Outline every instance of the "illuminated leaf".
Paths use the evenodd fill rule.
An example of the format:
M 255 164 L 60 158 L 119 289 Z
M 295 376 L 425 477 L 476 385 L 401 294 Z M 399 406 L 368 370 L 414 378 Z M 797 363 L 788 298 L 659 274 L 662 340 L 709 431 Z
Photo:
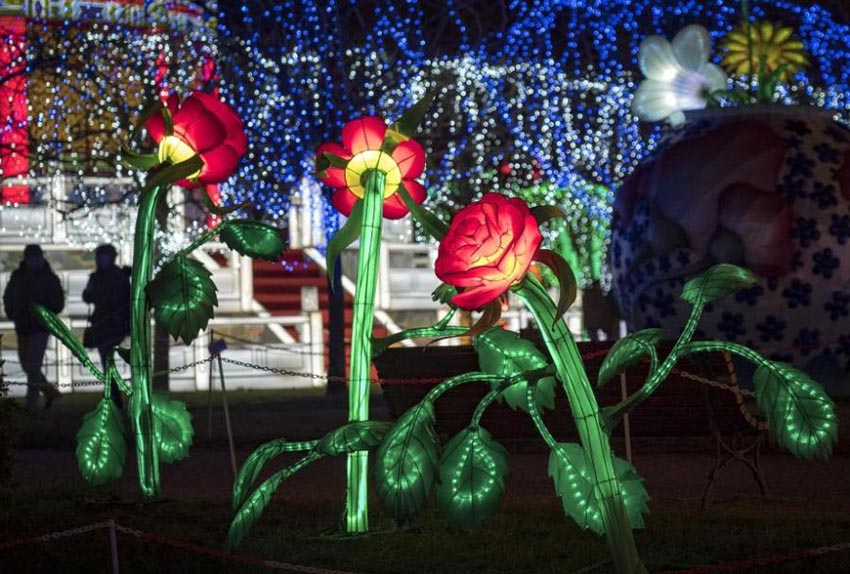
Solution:
M 577 443 L 558 443 L 550 453 L 549 464 L 549 475 L 553 480 L 557 494 L 561 498 L 564 511 L 583 529 L 589 529 L 601 536 L 605 532 L 598 503 L 594 494 L 593 486 L 584 451 Z M 643 480 L 631 464 L 621 459 L 613 457 L 614 469 L 620 483 L 627 513 L 633 528 L 644 528 L 643 513 L 648 511 L 647 504 L 649 496 L 643 485 Z
M 281 483 L 299 470 L 323 456 L 316 452 L 311 452 L 292 465 L 275 473 L 261 484 L 248 498 L 238 511 L 231 524 L 225 546 L 225 550 L 230 550 L 239 544 L 249 532 L 250 528 L 260 516 Z
M 712 267 L 702 275 L 687 282 L 683 289 L 682 298 L 695 306 L 704 304 L 724 297 L 741 289 L 752 285 L 757 282 L 756 276 L 748 270 L 731 264 L 723 263 Z
M 276 439 L 260 445 L 245 461 L 239 471 L 235 480 L 232 495 L 233 510 L 238 510 L 244 502 L 248 494 L 248 490 L 262 470 L 266 463 L 283 453 L 312 450 L 319 441 L 290 442 L 284 439 Z
M 126 445 L 120 413 L 111 398 L 102 398 L 96 408 L 84 416 L 83 423 L 76 436 L 77 443 L 76 454 L 80 471 L 84 479 L 94 487 L 118 478 L 122 475 L 126 457 Z
M 209 321 L 214 315 L 214 307 L 218 304 L 215 285 L 211 278 L 211 274 L 200 262 L 190 259 L 183 255 L 177 255 L 173 260 L 163 267 L 157 276 L 147 287 L 147 293 L 157 321 L 163 325 L 167 332 L 175 338 L 182 338 L 185 344 L 190 344 L 201 330 L 205 329 Z
M 543 205 L 530 208 L 531 213 L 536 220 L 539 227 L 554 219 L 559 219 L 566 220 L 567 218 L 563 210 L 558 207 L 551 205 Z
M 349 423 L 330 432 L 323 437 L 315 448 L 319 452 L 326 455 L 333 456 L 365 450 L 372 450 L 380 444 L 391 423 L 380 421 L 359 421 Z
M 416 202 L 402 185 L 396 191 L 411 214 L 414 218 L 430 236 L 437 240 L 442 240 L 448 231 L 448 227 L 443 221 L 430 211 Z
M 42 305 L 36 304 L 32 304 L 32 310 L 39 321 L 45 328 L 49 332 L 62 342 L 83 365 L 102 383 L 105 379 L 105 375 L 94 363 L 89 356 L 83 344 L 64 322 L 54 313 Z
M 277 229 L 267 224 L 258 221 L 248 220 L 229 220 L 222 224 L 221 230 L 219 235 L 221 240 L 230 248 L 245 256 L 273 261 L 277 260 L 285 247 L 284 241 Z
M 169 463 L 186 458 L 193 439 L 194 431 L 191 421 L 191 413 L 188 412 L 184 403 L 170 399 L 162 395 L 153 393 L 151 397 L 151 405 L 153 410 L 155 438 L 159 453 L 160 460 Z
M 362 223 L 363 201 L 358 199 L 352 209 L 351 213 L 343 227 L 338 230 L 328 242 L 326 254 L 326 271 L 329 278 L 332 278 L 337 260 L 339 255 L 360 236 Z
M 837 420 L 834 410 L 834 405 L 821 386 L 805 373 L 785 363 L 766 362 L 758 367 L 754 376 L 754 383 L 757 403 L 767 420 L 770 432 L 777 442 L 796 456 L 802 458 L 817 458 L 825 460 L 830 456 L 833 446 L 837 439 Z
M 157 153 L 149 153 L 147 154 L 134 152 L 126 148 L 122 148 L 121 153 L 121 162 L 136 169 L 145 170 L 151 169 L 160 163 L 159 158 Z
M 597 385 L 601 387 L 618 374 L 622 373 L 645 357 L 655 357 L 655 346 L 664 339 L 664 330 L 656 328 L 650 328 L 629 335 L 618 340 L 611 348 L 605 358 L 599 371 Z
M 506 379 L 515 374 L 546 367 L 548 362 L 544 354 L 531 342 L 521 338 L 517 333 L 496 327 L 475 338 L 474 344 L 478 357 L 480 370 L 487 373 L 501 376 Z M 552 376 L 541 379 L 535 386 L 535 400 L 539 408 L 554 409 L 555 380 Z M 505 389 L 500 398 L 504 398 L 512 409 L 520 408 L 527 411 L 528 405 L 526 397 L 528 382 L 524 380 Z M 492 382 L 490 387 L 495 389 L 502 383 Z
M 439 450 L 439 442 L 434 429 L 434 410 L 431 401 L 423 401 L 404 413 L 386 434 L 377 452 L 373 471 L 375 476 L 377 497 L 381 503 L 392 515 L 396 522 L 400 525 L 413 518 L 422 508 L 431 490 L 438 472 Z
M 158 186 L 166 186 L 175 183 L 196 173 L 204 167 L 204 163 L 200 156 L 194 154 L 191 158 L 179 163 L 162 167 L 151 174 L 146 181 L 143 192 Z
M 414 136 L 418 127 L 436 95 L 436 89 L 428 92 L 412 106 L 405 111 L 402 115 L 387 131 L 385 138 L 385 142 L 389 139 L 389 144 L 393 147 L 402 141 L 409 139 Z
M 450 520 L 466 528 L 474 528 L 481 524 L 498 506 L 504 491 L 504 477 L 508 474 L 507 451 L 482 427 L 478 426 L 465 429 L 456 435 L 446 444 L 440 464 L 440 483 L 436 489 L 436 502 L 439 509 Z
M 533 259 L 547 266 L 555 273 L 559 287 L 559 297 L 555 317 L 556 320 L 562 317 L 575 300 L 577 296 L 577 283 L 574 274 L 564 258 L 552 251 L 545 249 L 539 249 Z

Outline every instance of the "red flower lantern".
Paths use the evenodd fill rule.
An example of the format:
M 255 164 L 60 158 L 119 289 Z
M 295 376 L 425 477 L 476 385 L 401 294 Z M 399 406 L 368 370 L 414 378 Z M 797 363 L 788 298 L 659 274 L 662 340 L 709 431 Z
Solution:
M 436 275 L 444 282 L 464 289 L 450 300 L 460 308 L 471 310 L 480 308 L 499 297 L 524 276 L 538 251 L 542 238 L 537 221 L 525 202 L 518 198 L 508 198 L 496 193 L 488 193 L 480 200 L 466 207 L 456 214 L 451 223 L 448 232 L 440 244 L 435 267 Z
M 335 143 L 324 143 L 317 149 L 317 161 L 328 155 L 341 159 L 319 173 L 319 180 L 336 189 L 331 199 L 333 206 L 345 216 L 349 216 L 358 199 L 364 196 L 363 176 L 371 170 L 379 170 L 385 174 L 383 216 L 389 219 L 401 219 L 409 212 L 397 190 L 402 186 L 417 204 L 421 204 L 427 196 L 424 186 L 414 180 L 421 175 L 425 165 L 425 154 L 421 145 L 413 139 L 405 139 L 395 144 L 390 151 L 386 139 L 388 127 L 381 118 L 371 116 L 350 121 L 342 129 L 342 145 Z
M 211 95 L 196 91 L 180 103 L 177 94 L 172 94 L 165 103 L 172 118 L 173 132 L 167 135 L 165 121 L 158 113 L 146 121 L 145 127 L 158 146 L 158 158 L 160 162 L 180 163 L 195 155 L 200 157 L 204 165 L 198 172 L 176 183 L 185 187 L 194 187 L 199 184 L 215 184 L 225 181 L 235 170 L 239 160 L 246 151 L 247 140 L 241 120 L 230 106 Z

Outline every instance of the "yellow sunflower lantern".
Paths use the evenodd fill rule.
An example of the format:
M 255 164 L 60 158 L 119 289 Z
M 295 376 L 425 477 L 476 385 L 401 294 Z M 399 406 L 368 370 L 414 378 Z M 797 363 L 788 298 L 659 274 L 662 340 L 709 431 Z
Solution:
M 751 76 L 753 75 L 766 76 L 780 70 L 777 80 L 787 82 L 800 70 L 809 64 L 802 42 L 794 36 L 793 28 L 781 26 L 771 21 L 751 22 L 744 21 L 728 33 L 720 45 L 726 52 L 721 64 L 731 74 Z

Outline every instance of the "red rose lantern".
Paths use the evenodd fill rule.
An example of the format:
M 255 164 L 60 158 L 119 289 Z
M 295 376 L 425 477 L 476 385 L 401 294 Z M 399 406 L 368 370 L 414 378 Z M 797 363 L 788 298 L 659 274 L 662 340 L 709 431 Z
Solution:
M 198 172 L 176 183 L 185 187 L 194 187 L 199 184 L 215 184 L 225 181 L 235 170 L 239 160 L 246 151 L 247 139 L 240 119 L 232 108 L 212 95 L 195 91 L 181 103 L 175 93 L 166 100 L 166 107 L 172 118 L 173 132 L 167 135 L 163 116 L 156 114 L 146 121 L 145 127 L 158 146 L 158 158 L 160 162 L 180 163 L 195 155 L 200 157 L 204 165 Z
M 371 116 L 349 121 L 342 129 L 342 145 L 335 143 L 324 143 L 317 150 L 317 160 L 326 155 L 334 156 L 343 161 L 326 168 L 319 175 L 319 180 L 336 189 L 331 200 L 334 207 L 345 216 L 349 216 L 358 199 L 364 196 L 363 178 L 368 171 L 377 170 L 385 173 L 383 216 L 388 219 L 401 219 L 409 212 L 397 190 L 401 185 L 418 205 L 428 196 L 424 186 L 414 180 L 422 174 L 425 164 L 425 153 L 421 145 L 411 138 L 397 143 L 389 152 L 385 140 L 388 128 L 382 118 Z
M 496 193 L 488 193 L 480 200 L 464 208 L 453 218 L 447 234 L 440 244 L 435 267 L 436 274 L 442 281 L 464 290 L 452 298 L 452 303 L 463 309 L 472 310 L 480 308 L 499 297 L 524 276 L 537 252 L 542 240 L 537 221 L 524 201 L 518 198 L 508 198 Z

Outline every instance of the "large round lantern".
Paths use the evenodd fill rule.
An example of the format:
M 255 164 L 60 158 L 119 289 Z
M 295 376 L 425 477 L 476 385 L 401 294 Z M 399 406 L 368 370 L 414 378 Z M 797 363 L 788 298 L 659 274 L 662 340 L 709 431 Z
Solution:
M 816 372 L 837 392 L 850 356 L 850 130 L 836 122 L 830 112 L 821 109 L 784 106 L 750 106 L 690 112 L 686 124 L 671 132 L 654 155 L 644 162 L 617 192 L 610 255 L 616 300 L 631 330 L 659 325 L 674 335 L 682 329 L 691 309 L 679 296 L 684 282 L 720 261 L 748 267 L 760 277 L 760 283 L 707 307 L 699 335 L 742 342 L 776 358 Z

